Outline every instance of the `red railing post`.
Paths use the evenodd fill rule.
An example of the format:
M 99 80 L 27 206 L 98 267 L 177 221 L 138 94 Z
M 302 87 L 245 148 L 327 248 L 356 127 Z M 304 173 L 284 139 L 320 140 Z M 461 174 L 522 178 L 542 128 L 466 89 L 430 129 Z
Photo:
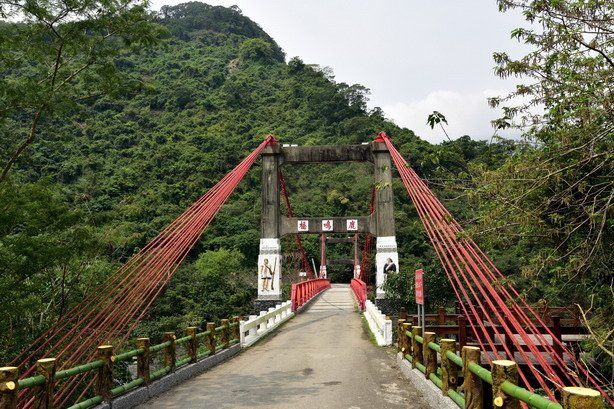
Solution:
M 297 284 L 295 283 L 293 283 L 291 287 L 291 311 L 295 311 L 297 308 Z
M 330 287 L 330 282 L 326 279 L 319 278 L 292 284 L 291 301 L 292 311 L 295 311 L 323 290 Z
M 307 290 L 309 284 L 304 284 L 306 285 L 301 286 L 301 293 L 300 306 L 302 306 L 305 302 L 306 294 L 305 294 Z
M 364 310 L 367 297 L 366 287 L 366 283 L 359 279 L 353 278 L 351 281 L 351 287 L 358 301 L 359 306 L 361 310 Z
M 466 316 L 460 315 L 458 316 L 459 338 L 459 345 L 461 349 L 467 344 L 467 329 L 466 325 L 467 321 L 465 317 Z
M 562 358 L 563 354 L 562 337 L 561 324 L 561 320 L 560 316 L 551 316 L 552 326 L 551 330 L 553 335 L 554 335 L 553 340 L 553 348 L 558 357 Z
M 300 288 L 300 292 L 299 307 L 303 305 L 304 304 L 305 294 L 305 290 L 306 286 L 305 285 L 301 285 Z
M 362 299 L 363 309 L 365 308 L 365 304 L 367 299 L 367 287 L 365 282 L 361 281 L 362 293 L 363 298 Z

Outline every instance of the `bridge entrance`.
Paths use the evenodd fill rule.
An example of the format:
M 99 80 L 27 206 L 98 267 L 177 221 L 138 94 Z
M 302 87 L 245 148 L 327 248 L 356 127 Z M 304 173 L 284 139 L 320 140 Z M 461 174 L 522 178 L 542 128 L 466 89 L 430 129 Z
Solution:
M 326 269 L 327 277 L 333 283 L 345 283 L 349 284 L 352 278 L 356 278 L 360 277 L 360 272 L 361 268 L 359 254 L 359 234 L 355 234 L 350 236 L 340 237 L 332 237 L 323 234 L 320 238 L 321 240 L 321 256 L 322 260 L 320 264 Z M 349 249 L 351 244 L 353 258 L 331 258 L 327 256 L 327 248 L 331 245 L 338 245 L 334 247 L 344 247 L 344 255 Z
M 398 270 L 398 255 L 393 214 L 392 169 L 391 155 L 383 140 L 376 139 L 372 142 L 359 145 L 333 146 L 311 146 L 303 147 L 288 145 L 270 144 L 261 151 L 262 163 L 262 211 L 260 244 L 257 268 L 258 280 L 258 292 L 257 307 L 263 307 L 281 300 L 281 279 L 283 272 L 283 261 L 281 249 L 281 238 L 286 235 L 319 234 L 325 250 L 327 236 L 343 234 L 350 237 L 369 234 L 375 236 L 376 292 L 376 304 L 385 304 L 386 295 L 382 286 L 385 279 L 384 267 L 392 262 Z M 283 186 L 280 179 L 280 170 L 282 166 L 294 164 L 341 163 L 346 162 L 369 162 L 373 164 L 373 178 L 374 192 L 373 211 L 369 214 L 344 217 L 319 217 L 283 216 L 280 211 L 281 190 Z M 353 259 L 343 260 L 330 260 L 333 264 L 348 263 L 351 267 L 353 275 L 360 275 L 360 258 L 356 249 Z M 319 277 L 327 277 L 327 261 L 323 250 L 317 273 Z

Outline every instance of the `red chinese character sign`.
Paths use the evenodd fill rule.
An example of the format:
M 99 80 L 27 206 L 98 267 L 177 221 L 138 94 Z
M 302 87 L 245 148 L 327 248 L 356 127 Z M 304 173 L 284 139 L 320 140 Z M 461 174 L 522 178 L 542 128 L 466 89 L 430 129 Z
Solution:
M 298 220 L 297 223 L 297 230 L 300 232 L 307 232 L 309 229 L 309 221 L 307 220 Z
M 358 220 L 356 219 L 350 219 L 346 220 L 346 227 L 347 231 L 357 231 L 358 229 Z
M 424 292 L 423 271 L 424 270 L 420 269 L 415 271 L 415 303 L 423 305 L 424 303 Z
M 326 231 L 325 232 L 329 231 L 333 231 L 333 220 L 323 220 L 322 223 L 322 231 Z

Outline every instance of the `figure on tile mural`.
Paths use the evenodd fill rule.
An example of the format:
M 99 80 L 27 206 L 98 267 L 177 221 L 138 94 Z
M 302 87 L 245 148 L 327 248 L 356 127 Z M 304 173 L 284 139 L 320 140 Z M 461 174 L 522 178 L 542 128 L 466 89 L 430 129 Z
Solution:
M 261 291 L 269 291 L 269 286 L 272 281 L 273 276 L 273 272 L 269 264 L 269 261 L 266 257 L 263 261 L 263 263 L 260 267 L 260 276 L 262 284 L 261 287 Z
M 383 268 L 384 277 L 384 281 L 385 283 L 388 274 L 390 273 L 394 273 L 398 270 L 395 264 L 391 258 L 387 258 L 386 262 Z

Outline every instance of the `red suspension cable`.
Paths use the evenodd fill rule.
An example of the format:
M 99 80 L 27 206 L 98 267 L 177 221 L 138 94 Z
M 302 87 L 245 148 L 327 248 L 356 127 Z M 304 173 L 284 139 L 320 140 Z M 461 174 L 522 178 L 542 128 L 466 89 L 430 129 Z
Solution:
M 278 143 L 270 135 L 254 151 L 140 251 L 114 273 L 90 295 L 68 313 L 58 325 L 52 327 L 26 351 L 13 361 L 24 368 L 22 377 L 28 376 L 32 371 L 27 365 L 42 356 L 53 356 L 60 359 L 63 368 L 71 367 L 93 357 L 95 347 L 108 340 L 116 340 L 114 347 L 117 351 L 127 339 L 137 323 L 144 315 L 155 299 L 163 290 L 183 260 L 263 150 L 267 145 Z M 55 395 L 56 405 L 63 406 L 79 387 L 83 377 L 71 377 Z M 26 390 L 20 394 L 20 407 L 29 407 L 33 402 Z
M 360 279 L 369 285 L 372 265 L 371 260 L 371 255 L 373 243 L 373 237 L 371 234 L 367 234 L 365 238 L 361 262 L 361 273 Z M 371 193 L 371 198 L 369 210 L 369 215 L 373 214 L 375 208 L 375 204 L 376 194 L 375 187 L 373 187 Z
M 295 242 L 300 252 L 304 271 L 307 272 L 309 279 L 315 278 L 315 273 L 313 272 L 301 240 L 300 234 L 294 234 Z M 284 198 L 286 204 L 288 217 L 294 217 L 294 212 L 290 202 L 286 182 L 280 170 L 279 177 L 282 194 Z
M 424 226 L 465 313 L 479 338 L 484 339 L 497 358 L 499 354 L 495 346 L 496 337 L 500 340 L 508 356 L 514 356 L 497 333 L 493 336 L 484 323 L 483 318 L 489 326 L 503 329 L 503 334 L 514 342 L 516 350 L 527 363 L 537 359 L 539 367 L 529 364 L 529 368 L 544 390 L 554 400 L 551 388 L 578 384 L 579 379 L 563 358 L 558 355 L 554 346 L 549 343 L 534 322 L 545 328 L 559 349 L 564 351 L 565 355 L 607 400 L 611 400 L 597 382 L 568 349 L 558 341 L 542 321 L 509 283 L 501 286 L 494 285 L 503 276 L 491 261 L 471 239 L 465 239 L 463 230 L 441 203 L 408 165 L 383 132 L 378 137 L 377 141 L 385 143 L 407 190 L 416 208 Z M 549 362 L 535 344 L 536 339 L 554 362 Z M 527 387 L 530 387 L 524 374 L 519 369 L 519 374 Z M 514 298 L 519 299 L 523 308 L 514 302 L 510 303 Z M 557 366 L 565 369 L 560 375 L 556 370 Z
M 326 237 L 325 233 L 320 235 L 321 245 L 320 271 L 319 274 L 320 278 L 324 278 L 324 270 L 326 267 Z

